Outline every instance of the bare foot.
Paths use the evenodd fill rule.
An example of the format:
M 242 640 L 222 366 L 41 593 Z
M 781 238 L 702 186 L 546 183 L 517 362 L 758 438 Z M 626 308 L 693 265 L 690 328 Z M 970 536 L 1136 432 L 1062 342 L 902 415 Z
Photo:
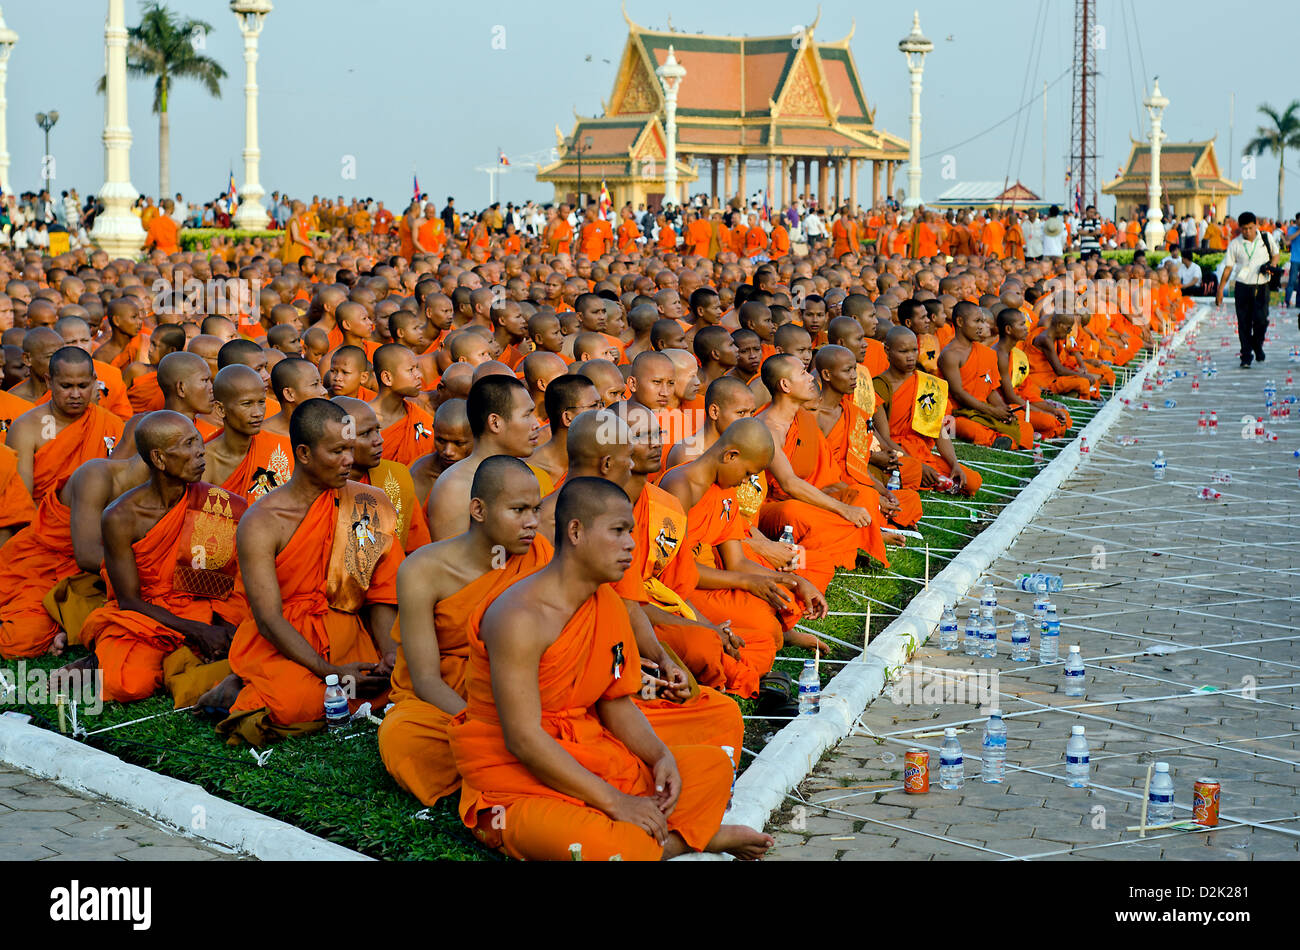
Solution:
M 906 544 L 906 538 L 902 535 L 890 529 L 882 529 L 881 532 L 883 543 L 888 546 L 904 547 Z
M 229 710 L 242 689 L 244 681 L 237 675 L 232 673 L 211 689 L 200 696 L 195 703 L 195 714 L 202 714 L 207 709 Z
M 774 844 L 774 839 L 770 836 L 744 825 L 722 825 L 706 847 L 706 851 L 730 853 L 739 860 L 751 861 L 760 859 Z
M 67 648 L 68 644 L 68 635 L 65 630 L 60 629 L 56 634 L 49 651 L 51 655 L 58 656 L 63 655 Z
M 98 656 L 93 652 L 88 655 L 79 659 L 66 664 L 59 671 L 92 671 L 98 669 Z
M 784 645 L 801 647 L 811 650 L 819 650 L 824 656 L 832 653 L 832 648 L 819 638 L 812 634 L 797 629 L 793 629 L 784 633 Z

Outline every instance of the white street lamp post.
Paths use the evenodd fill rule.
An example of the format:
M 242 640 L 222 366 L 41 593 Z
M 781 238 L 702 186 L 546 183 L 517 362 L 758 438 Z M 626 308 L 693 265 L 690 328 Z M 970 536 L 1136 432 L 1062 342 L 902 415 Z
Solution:
M 909 163 L 908 180 L 908 194 L 903 204 L 904 208 L 911 209 L 921 205 L 921 117 L 920 100 L 922 88 L 922 78 L 925 56 L 934 49 L 933 43 L 922 34 L 919 25 L 919 11 L 914 11 L 914 20 L 911 33 L 898 43 L 898 47 L 905 55 L 911 80 L 910 87 L 911 97 Z
M 19 38 L 18 34 L 5 25 L 2 12 L 0 12 L 0 189 L 7 195 L 12 193 L 8 174 L 10 158 L 7 148 L 7 101 L 5 93 L 7 78 L 7 64 L 11 53 Z
M 1151 95 L 1142 102 L 1148 111 L 1151 121 L 1150 176 L 1148 195 L 1148 206 L 1147 223 L 1145 229 L 1145 241 L 1148 251 L 1153 251 L 1163 246 L 1166 232 L 1162 222 L 1160 172 L 1161 145 L 1165 137 L 1162 128 L 1162 115 L 1170 101 L 1161 94 L 1156 76 Z
M 132 213 L 131 209 L 139 194 L 130 182 L 129 162 L 132 139 L 127 113 L 126 49 L 128 36 L 125 24 L 124 0 L 108 0 L 108 13 L 105 28 L 105 120 L 103 135 L 105 162 L 105 181 L 98 195 L 105 208 L 96 216 L 90 236 L 94 244 L 113 256 L 130 258 L 138 255 L 145 241 L 145 234 L 139 218 Z
M 673 48 L 670 44 L 667 58 L 663 64 L 657 68 L 656 73 L 662 84 L 665 92 L 666 120 L 665 132 L 666 138 L 665 158 L 666 166 L 664 175 L 665 195 L 665 203 L 681 205 L 678 183 L 678 176 L 676 156 L 676 116 L 678 92 L 681 81 L 687 73 L 686 69 L 677 62 Z
M 265 193 L 259 181 L 259 169 L 260 151 L 258 143 L 258 88 L 256 76 L 256 65 L 258 57 L 257 43 L 266 17 L 272 10 L 271 0 L 231 0 L 230 7 L 237 17 L 244 42 L 245 80 L 245 147 L 242 154 L 244 161 L 244 183 L 239 195 L 239 201 L 233 222 L 235 227 L 243 229 L 265 229 L 270 219 L 260 200 Z

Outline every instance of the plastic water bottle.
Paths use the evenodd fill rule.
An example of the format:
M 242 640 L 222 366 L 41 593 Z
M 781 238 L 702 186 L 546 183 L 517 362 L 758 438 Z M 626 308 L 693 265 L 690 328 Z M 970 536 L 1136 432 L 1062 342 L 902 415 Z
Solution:
M 959 646 L 958 622 L 952 606 L 945 606 L 941 618 L 939 629 L 940 634 L 939 641 L 940 648 L 946 650 L 956 650 Z
M 945 737 L 940 750 L 940 786 L 946 790 L 960 790 L 964 784 L 964 758 L 961 746 L 956 734 L 956 728 L 948 727 L 944 732 Z
M 326 724 L 328 729 L 337 729 L 347 725 L 350 720 L 350 711 L 347 697 L 343 689 L 339 684 L 339 678 L 337 674 L 328 674 L 325 680 L 324 703 Z
M 1217 427 L 1218 423 L 1216 410 L 1211 410 L 1210 413 L 1208 423 L 1208 432 L 1211 437 L 1217 435 Z
M 1168 762 L 1155 762 L 1155 769 L 1150 786 L 1148 796 L 1147 825 L 1173 821 L 1173 811 L 1174 785 L 1170 774 Z
M 892 469 L 887 485 L 888 490 L 892 492 L 897 491 L 901 489 L 901 475 L 899 469 Z
M 795 542 L 792 525 L 785 525 L 784 529 L 779 539 L 780 543 L 793 545 Z
M 1038 433 L 1035 433 L 1032 458 L 1034 464 L 1039 465 L 1044 464 L 1045 460 L 1042 444 L 1041 437 Z
M 1066 771 L 1067 783 L 1069 787 L 1085 787 L 1089 776 L 1089 750 L 1085 734 L 1085 728 L 1081 725 L 1073 725 L 1071 729 L 1071 736 L 1067 743 L 1066 752 Z
M 818 714 L 820 705 L 820 681 L 814 660 L 806 659 L 798 681 L 798 694 L 799 716 Z
M 999 783 L 1004 782 L 1007 739 L 1007 729 L 1002 719 L 1001 709 L 993 709 L 990 713 L 982 741 L 982 780 L 986 783 Z
M 1045 595 L 1041 594 L 1035 598 L 1033 612 L 1033 617 L 1036 624 L 1041 624 L 1045 620 L 1047 608 L 1049 600 Z
M 964 631 L 963 648 L 965 655 L 978 656 L 980 647 L 979 633 L 980 629 L 979 619 L 975 608 L 971 608 Z
M 1011 660 L 1015 662 L 1027 662 L 1031 660 L 1030 643 L 1030 633 L 1026 619 L 1022 614 L 1016 613 L 1011 632 Z
M 982 610 L 989 611 L 991 615 L 996 612 L 997 604 L 997 597 L 992 581 L 987 581 L 985 585 L 980 605 Z
M 1163 450 L 1158 450 L 1156 459 L 1152 463 L 1154 478 L 1158 480 L 1164 480 L 1167 464 Z
M 1071 645 L 1064 665 L 1064 695 L 1072 697 L 1083 697 L 1085 693 L 1085 668 L 1078 645 Z
M 1041 593 L 1050 592 L 1054 593 L 1063 590 L 1063 580 L 1060 576 L 1041 572 L 1036 572 L 1028 574 L 1021 575 L 1016 582 L 1017 589 L 1028 592 Z
M 985 610 L 982 615 L 979 622 L 979 632 L 980 656 L 986 658 L 996 657 L 997 653 L 997 635 L 996 624 L 992 612 Z
M 1059 622 L 1054 604 L 1048 603 L 1045 616 L 1040 628 L 1039 664 L 1056 663 L 1059 657 Z
M 1203 409 L 1200 411 L 1197 423 L 1197 433 L 1198 437 L 1202 437 L 1208 435 L 1208 420 L 1206 411 Z

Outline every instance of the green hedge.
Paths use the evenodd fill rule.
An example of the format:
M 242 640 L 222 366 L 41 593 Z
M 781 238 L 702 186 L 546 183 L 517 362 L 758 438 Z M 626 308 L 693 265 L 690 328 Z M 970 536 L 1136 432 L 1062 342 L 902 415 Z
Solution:
M 286 234 L 283 230 L 220 228 L 185 228 L 179 232 L 179 242 L 182 250 L 208 249 L 214 236 L 224 236 L 235 241 L 248 240 L 259 237 L 267 239 L 281 238 Z M 323 238 L 329 236 L 323 231 L 310 231 L 309 236 L 313 239 Z

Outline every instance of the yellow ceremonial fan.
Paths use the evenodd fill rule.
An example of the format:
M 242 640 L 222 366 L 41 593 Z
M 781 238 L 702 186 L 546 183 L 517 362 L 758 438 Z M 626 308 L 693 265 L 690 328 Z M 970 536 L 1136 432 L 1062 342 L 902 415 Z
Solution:
M 948 388 L 946 381 L 919 370 L 916 374 L 917 382 L 916 393 L 913 411 L 912 428 L 921 435 L 935 439 L 940 435 L 947 404 Z

